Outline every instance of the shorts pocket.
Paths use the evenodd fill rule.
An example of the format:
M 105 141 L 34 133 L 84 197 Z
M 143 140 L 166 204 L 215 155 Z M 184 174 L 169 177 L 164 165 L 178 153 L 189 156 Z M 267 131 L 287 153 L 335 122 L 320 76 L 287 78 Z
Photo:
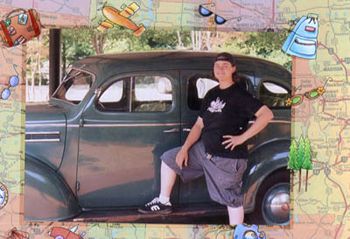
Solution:
M 247 167 L 247 160 L 245 159 L 236 159 L 236 173 L 240 174 L 244 175 L 243 174 L 245 171 Z

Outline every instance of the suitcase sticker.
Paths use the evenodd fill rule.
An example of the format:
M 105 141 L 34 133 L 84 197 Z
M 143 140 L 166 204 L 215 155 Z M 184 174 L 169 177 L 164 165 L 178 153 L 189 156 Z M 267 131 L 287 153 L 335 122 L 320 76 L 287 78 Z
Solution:
M 16 46 L 22 44 L 31 39 L 40 35 L 41 31 L 41 26 L 40 19 L 39 15 L 35 9 L 23 10 L 25 9 L 17 9 L 12 11 L 6 16 L 4 20 L 0 21 L 0 39 L 3 46 L 7 47 L 11 47 Z

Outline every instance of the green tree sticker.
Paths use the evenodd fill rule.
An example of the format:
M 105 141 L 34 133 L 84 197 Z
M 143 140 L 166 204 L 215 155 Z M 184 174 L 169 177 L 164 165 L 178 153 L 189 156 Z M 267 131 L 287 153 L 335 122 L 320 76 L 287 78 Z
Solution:
M 301 174 L 302 166 L 304 161 L 305 153 L 305 142 L 303 137 L 301 136 L 299 140 L 297 151 L 296 169 L 297 170 L 299 171 L 299 190 L 298 188 L 299 192 L 301 188 Z
M 302 166 L 302 168 L 306 170 L 306 178 L 305 187 L 305 191 L 307 191 L 308 172 L 308 170 L 311 170 L 313 168 L 312 163 L 312 156 L 311 143 L 309 139 L 307 137 L 304 141 L 305 144 L 304 159 Z
M 297 151 L 298 145 L 295 139 L 293 139 L 291 143 L 289 155 L 288 165 L 287 168 L 293 172 L 295 170 L 297 170 L 296 163 L 297 165 Z

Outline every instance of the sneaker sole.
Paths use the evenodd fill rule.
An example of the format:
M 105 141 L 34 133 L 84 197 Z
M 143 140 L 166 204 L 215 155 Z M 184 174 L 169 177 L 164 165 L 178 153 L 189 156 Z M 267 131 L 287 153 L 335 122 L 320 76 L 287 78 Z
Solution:
M 159 211 L 147 211 L 142 209 L 138 209 L 138 213 L 139 212 L 143 214 L 153 214 L 166 215 L 172 213 L 172 209 L 168 209 Z

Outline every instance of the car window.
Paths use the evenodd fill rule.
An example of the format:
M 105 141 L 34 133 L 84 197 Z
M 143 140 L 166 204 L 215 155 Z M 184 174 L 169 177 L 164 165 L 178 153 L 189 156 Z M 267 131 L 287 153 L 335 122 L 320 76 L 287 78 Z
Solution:
M 206 94 L 209 90 L 213 88 L 219 84 L 218 82 L 214 80 L 209 78 L 205 78 L 199 77 L 196 82 L 197 96 L 199 99 L 203 99 Z
M 105 111 L 130 112 L 165 112 L 170 110 L 172 105 L 172 84 L 170 79 L 165 76 L 153 75 L 140 75 L 142 76 L 125 77 L 127 78 L 120 79 L 107 86 L 98 99 L 96 105 L 98 110 Z
M 92 74 L 85 72 L 77 70 L 71 70 L 57 90 L 53 95 L 53 98 L 56 98 L 71 102 L 72 103 L 77 104 L 81 102 L 91 87 L 94 78 Z
M 259 92 L 260 100 L 261 102 L 269 107 L 276 108 L 287 107 L 285 104 L 286 100 L 290 97 L 290 94 L 288 90 L 283 86 L 271 81 L 265 80 L 267 81 L 263 81 L 260 85 Z
M 132 104 L 132 112 L 162 112 L 169 111 L 171 107 L 172 103 L 172 85 L 170 79 L 164 76 L 158 76 L 151 75 L 147 76 L 138 76 L 134 77 L 134 92 Z
M 105 103 L 120 102 L 122 98 L 123 94 L 123 89 L 124 81 L 122 80 L 115 82 L 109 87 L 104 91 L 99 100 L 101 103 Z
M 218 85 L 218 82 L 211 77 L 210 75 L 202 74 L 196 74 L 191 77 L 190 77 L 188 81 L 187 96 L 187 100 L 189 109 L 194 110 L 200 110 L 202 100 L 208 91 Z

